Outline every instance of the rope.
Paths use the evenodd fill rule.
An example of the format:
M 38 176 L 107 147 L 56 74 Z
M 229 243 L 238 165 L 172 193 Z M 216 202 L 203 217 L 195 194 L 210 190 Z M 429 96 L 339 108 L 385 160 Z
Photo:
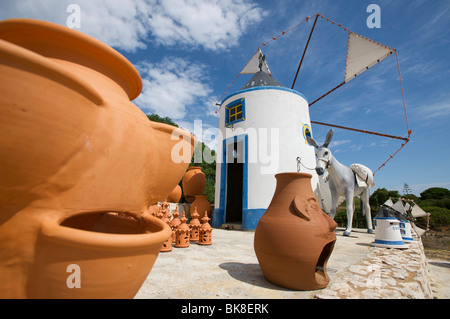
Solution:
M 412 132 L 409 128 L 408 120 L 407 116 L 405 99 L 403 86 L 402 81 L 402 79 L 400 69 L 399 60 L 397 51 L 395 51 L 399 77 L 400 84 L 401 88 L 403 104 L 405 114 L 405 118 L 408 135 L 407 140 L 406 138 L 405 143 L 401 144 L 401 147 L 384 162 L 383 163 L 374 173 L 374 174 L 382 168 L 409 142 Z
M 310 168 L 306 166 L 301 162 L 301 158 L 299 157 L 297 157 L 297 172 L 300 172 L 300 165 L 309 170 L 315 170 L 315 166 L 314 168 Z
M 265 46 L 271 42 L 276 40 L 280 37 L 295 29 L 315 16 L 316 16 L 320 15 L 318 13 L 310 17 L 306 17 L 306 19 L 294 26 L 285 31 L 282 31 L 282 33 L 276 36 L 272 37 L 269 41 L 265 42 L 262 43 L 257 49 L 255 53 L 259 50 L 264 46 Z M 217 106 L 221 104 L 220 103 L 221 100 L 226 93 L 231 87 L 233 85 L 240 75 L 240 73 L 238 73 L 238 74 L 232 82 L 222 94 L 219 98 L 216 103 L 216 113 L 218 117 L 218 113 Z

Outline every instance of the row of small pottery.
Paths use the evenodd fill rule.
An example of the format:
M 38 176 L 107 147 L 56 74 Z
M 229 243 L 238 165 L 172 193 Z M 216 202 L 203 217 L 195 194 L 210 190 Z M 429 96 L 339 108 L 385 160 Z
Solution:
M 139 96 L 142 89 L 142 80 L 136 68 L 117 51 L 97 40 L 76 30 L 48 22 L 24 19 L 13 19 L 0 21 L 0 107 L 2 114 L 0 118 L 0 265 L 0 298 L 133 298 L 153 267 L 162 244 L 171 234 L 171 228 L 157 218 L 145 213 L 149 206 L 165 199 L 183 177 L 197 142 L 192 135 L 176 127 L 150 121 L 144 113 L 131 101 Z M 81 273 L 80 288 L 68 286 L 67 281 L 74 264 Z M 173 161 L 171 157 L 173 146 L 192 151 L 183 154 L 188 160 Z M 176 140 L 170 138 L 176 135 L 181 137 Z
M 212 245 L 212 227 L 208 222 L 210 219 L 205 211 L 204 217 L 201 219 L 202 223 L 198 220 L 199 215 L 196 209 L 192 215 L 192 218 L 189 224 L 187 224 L 188 219 L 185 216 L 185 211 L 180 219 L 180 214 L 177 207 L 172 215 L 172 219 L 170 219 L 170 214 L 167 208 L 167 202 L 163 202 L 158 210 L 154 208 L 148 210 L 172 228 L 172 235 L 163 244 L 160 251 L 163 252 L 167 252 L 172 251 L 172 244 L 178 248 L 185 248 L 190 246 L 190 242 L 198 242 L 199 245 Z
M 335 229 L 337 225 L 330 217 L 321 210 L 311 187 L 311 175 L 304 173 L 280 173 L 275 176 L 277 181 L 275 193 L 267 210 L 260 220 L 255 231 L 254 248 L 256 255 L 265 278 L 270 282 L 281 287 L 297 290 L 314 290 L 326 287 L 329 281 L 326 271 L 326 264 L 336 241 Z

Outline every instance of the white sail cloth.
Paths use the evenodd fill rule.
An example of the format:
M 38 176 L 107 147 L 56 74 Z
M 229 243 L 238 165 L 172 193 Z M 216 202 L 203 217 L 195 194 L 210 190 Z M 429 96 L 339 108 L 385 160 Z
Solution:
M 260 48 L 257 51 L 242 70 L 239 74 L 254 74 L 261 70 L 271 75 L 268 65 L 263 57 L 264 56 Z M 261 64 L 261 69 L 260 68 L 260 62 Z
M 384 45 L 349 31 L 346 63 L 345 74 L 345 82 L 347 82 L 387 57 L 394 52 L 394 50 Z

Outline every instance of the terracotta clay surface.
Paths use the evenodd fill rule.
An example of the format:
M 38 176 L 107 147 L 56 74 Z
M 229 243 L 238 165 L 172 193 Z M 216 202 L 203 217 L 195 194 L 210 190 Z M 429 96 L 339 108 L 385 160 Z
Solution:
M 182 191 L 181 187 L 177 184 L 170 194 L 168 195 L 167 200 L 169 202 L 173 203 L 177 203 L 179 202 L 182 195 Z
M 206 210 L 202 219 L 201 218 L 202 224 L 199 230 L 199 245 L 211 245 L 212 243 L 212 230 L 213 230 L 209 222 L 210 219 L 207 214 Z
M 202 171 L 200 167 L 193 166 L 188 168 L 188 170 L 185 174 L 182 181 L 182 185 L 183 191 L 188 203 L 192 203 L 195 199 L 195 195 L 203 195 L 206 185 L 206 177 Z
M 192 218 L 190 222 L 189 221 L 190 235 L 190 241 L 199 241 L 199 229 L 201 225 L 201 224 L 198 218 L 199 218 L 199 215 L 196 208 L 195 208 L 194 212 L 191 215 Z
M 335 229 L 338 225 L 320 209 L 311 187 L 311 175 L 304 173 L 282 173 L 276 175 L 277 185 L 273 198 L 267 210 L 260 220 L 255 231 L 254 249 L 264 276 L 268 281 L 279 286 L 296 290 L 311 290 L 325 288 L 330 280 L 326 272 L 326 264 L 336 241 Z
M 208 217 L 211 217 L 212 211 L 212 207 L 208 200 L 206 195 L 195 195 L 194 200 L 191 204 L 191 211 L 195 210 L 196 208 L 197 212 L 202 212 L 202 215 L 206 210 L 208 214 Z
M 186 224 L 187 220 L 185 216 L 185 212 L 183 212 L 183 214 L 181 218 L 180 219 L 180 224 L 176 229 L 176 239 L 175 244 L 174 246 L 178 248 L 186 248 L 190 246 L 190 227 Z
M 47 22 L 23 19 L 13 19 L 0 22 L 0 145 L 0 298 L 95 297 L 133 297 L 150 270 L 162 244 L 170 235 L 170 227 L 146 212 L 150 206 L 165 199 L 182 178 L 190 161 L 197 141 L 192 135 L 178 128 L 150 121 L 144 113 L 130 101 L 136 98 L 142 90 L 142 82 L 138 72 L 129 61 L 112 48 L 78 31 Z M 69 264 L 79 264 L 81 273 L 81 288 L 68 288 L 65 281 L 70 274 L 66 270 Z M 114 234 L 105 233 L 103 222 L 118 228 Z M 127 219 L 108 212 L 114 212 L 127 215 Z

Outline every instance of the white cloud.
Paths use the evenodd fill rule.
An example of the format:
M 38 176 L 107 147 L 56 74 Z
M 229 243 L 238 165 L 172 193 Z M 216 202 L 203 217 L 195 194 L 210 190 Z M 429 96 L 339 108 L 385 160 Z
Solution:
M 249 25 L 259 23 L 265 15 L 265 12 L 254 4 L 243 0 L 218 0 L 214 1 L 196 0 L 167 0 L 161 1 L 153 0 L 149 23 L 152 33 L 158 43 L 165 45 L 172 45 L 181 43 L 191 46 L 199 45 L 211 50 L 226 49 L 227 47 L 236 45 L 243 32 L 247 29 Z
M 183 44 L 194 47 L 198 46 L 213 50 L 224 49 L 237 44 L 240 37 L 250 25 L 259 23 L 265 15 L 264 11 L 256 5 L 246 0 L 104 0 L 91 1 L 87 0 L 24 0 L 20 1 L 10 0 L 3 0 L 0 4 L 0 19 L 17 18 L 28 18 L 44 20 L 64 25 L 71 13 L 66 12 L 67 6 L 72 3 L 79 5 L 81 12 L 80 19 L 82 27 L 78 30 L 94 37 L 116 48 L 130 52 L 146 48 L 145 41 L 153 37 L 157 44 L 167 45 Z
M 42 0 L 38 1 L 30 0 L 14 1 L 8 0 L 1 3 L 0 8 L 0 19 L 15 18 L 26 18 L 43 20 L 63 25 L 66 25 L 67 19 L 71 16 L 72 12 L 67 12 L 67 8 L 69 4 L 73 3 L 78 5 L 80 9 L 80 20 L 81 28 L 77 29 L 82 32 L 90 35 L 111 46 L 131 52 L 137 49 L 146 47 L 143 41 L 149 31 L 149 27 L 146 25 L 148 10 L 147 6 L 143 1 L 121 0 L 98 0 L 94 1 L 84 0 Z
M 188 112 L 188 106 L 195 108 L 195 111 L 208 114 L 209 110 L 208 103 L 212 100 L 210 96 L 212 90 L 207 81 L 206 67 L 204 65 L 192 63 L 180 58 L 165 58 L 161 63 L 155 63 L 143 62 L 137 66 L 143 79 L 143 90 L 141 94 L 134 102 L 144 111 L 150 111 L 164 117 L 167 116 L 174 120 L 185 118 Z

